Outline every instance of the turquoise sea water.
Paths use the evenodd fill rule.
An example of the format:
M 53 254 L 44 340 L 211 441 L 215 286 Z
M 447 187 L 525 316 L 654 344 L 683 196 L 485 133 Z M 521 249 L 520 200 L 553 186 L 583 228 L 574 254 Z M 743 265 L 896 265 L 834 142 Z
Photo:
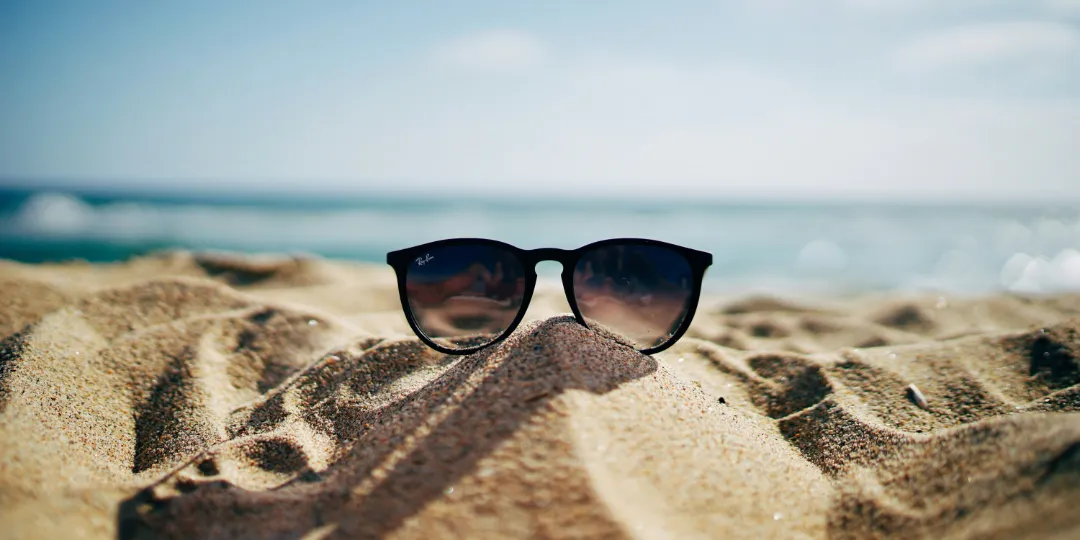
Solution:
M 32 262 L 66 260 L 113 261 L 164 249 L 304 253 L 326 257 L 383 263 L 387 251 L 441 238 L 469 236 L 496 238 L 527 248 L 547 246 L 573 248 L 598 239 L 624 236 L 660 239 L 712 252 L 715 261 L 706 278 L 711 289 L 750 292 L 854 292 L 888 290 L 928 290 L 967 293 L 1007 290 L 1032 293 L 1080 289 L 1080 207 L 1031 205 L 783 204 L 732 202 L 678 202 L 390 197 L 237 197 L 0 189 L 0 257 Z M 541 273 L 558 273 L 558 265 L 540 267 Z

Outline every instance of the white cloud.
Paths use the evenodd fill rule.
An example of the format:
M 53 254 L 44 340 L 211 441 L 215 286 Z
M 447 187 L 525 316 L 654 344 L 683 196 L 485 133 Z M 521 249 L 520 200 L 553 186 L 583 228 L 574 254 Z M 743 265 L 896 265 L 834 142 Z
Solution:
M 1002 22 L 964 25 L 921 37 L 899 48 L 895 54 L 895 62 L 903 69 L 913 71 L 931 71 L 956 67 L 994 65 L 1003 62 L 1064 59 L 1080 55 L 1080 31 L 1067 24 L 1045 21 L 1008 21 Z
M 524 31 L 511 29 L 496 29 L 463 36 L 435 46 L 433 52 L 434 59 L 441 65 L 449 67 L 480 71 L 513 71 L 538 65 L 548 57 L 548 51 L 546 45 L 536 37 Z

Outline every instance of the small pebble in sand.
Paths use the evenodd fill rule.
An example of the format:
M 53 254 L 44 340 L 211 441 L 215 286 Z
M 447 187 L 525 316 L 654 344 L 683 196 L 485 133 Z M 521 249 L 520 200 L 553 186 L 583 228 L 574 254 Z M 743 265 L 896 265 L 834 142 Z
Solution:
M 929 406 L 925 397 L 915 384 L 910 384 L 907 389 L 908 397 L 919 407 L 925 410 L 929 410 Z
M 723 397 L 719 397 L 718 402 L 720 404 L 726 404 L 726 399 Z
M 318 323 L 318 321 L 314 319 L 311 319 L 307 321 L 307 324 L 310 326 L 316 326 Z
M 684 362 L 684 358 L 683 357 L 679 357 L 681 358 L 678 358 L 678 362 L 680 363 Z
M 773 517 L 774 521 L 779 521 L 783 517 L 782 513 L 778 512 L 777 512 L 773 514 Z

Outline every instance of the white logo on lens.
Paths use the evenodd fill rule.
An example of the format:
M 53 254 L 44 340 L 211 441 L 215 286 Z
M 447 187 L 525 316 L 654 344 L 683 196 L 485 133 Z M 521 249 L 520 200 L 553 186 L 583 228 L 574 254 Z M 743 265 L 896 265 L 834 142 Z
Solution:
M 417 265 L 422 266 L 431 261 L 435 258 L 429 254 L 425 254 L 424 256 L 416 258 Z

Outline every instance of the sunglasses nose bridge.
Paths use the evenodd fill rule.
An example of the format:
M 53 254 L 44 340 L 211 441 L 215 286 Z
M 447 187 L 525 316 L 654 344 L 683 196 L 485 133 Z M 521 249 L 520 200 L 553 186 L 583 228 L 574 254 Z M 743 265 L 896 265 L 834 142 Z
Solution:
M 572 251 L 555 248 L 540 248 L 527 251 L 530 259 L 530 264 L 534 266 L 540 262 L 551 261 L 560 263 L 565 269 L 571 257 Z

